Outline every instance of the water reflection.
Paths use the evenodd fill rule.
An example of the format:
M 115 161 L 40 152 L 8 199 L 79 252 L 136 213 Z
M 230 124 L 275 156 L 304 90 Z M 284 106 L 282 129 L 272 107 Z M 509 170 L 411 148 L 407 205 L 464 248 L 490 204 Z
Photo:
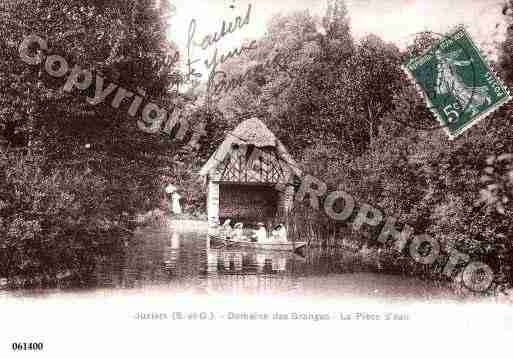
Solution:
M 417 279 L 374 273 L 355 272 L 343 258 L 351 255 L 346 252 L 335 250 L 325 250 L 318 248 L 307 248 L 303 256 L 288 252 L 276 252 L 242 248 L 217 248 L 211 247 L 205 232 L 155 231 L 146 229 L 136 233 L 123 253 L 99 263 L 87 284 L 89 288 L 113 290 L 135 288 L 151 291 L 159 290 L 177 293 L 204 294 L 243 294 L 256 295 L 279 294 L 308 295 L 365 296 L 374 298 L 378 295 L 388 300 L 396 298 L 402 300 L 409 298 L 416 299 L 445 298 L 452 295 L 448 290 L 436 287 L 429 283 Z
M 304 262 L 304 258 L 291 253 L 271 252 L 243 249 L 211 248 L 209 240 L 205 234 L 180 232 L 167 233 L 155 232 L 150 234 L 146 232 L 136 234 L 133 243 L 122 256 L 117 257 L 113 262 L 98 264 L 95 274 L 96 286 L 115 288 L 139 288 L 158 285 L 170 289 L 198 293 L 277 293 L 288 292 L 298 288 L 297 264 Z
M 254 250 L 244 250 L 230 249 L 226 250 L 218 249 L 209 249 L 207 252 L 207 273 L 238 274 L 274 274 L 287 271 L 287 261 L 292 260 L 293 256 L 287 253 L 258 251 Z
M 208 292 L 219 292 L 237 294 L 279 294 L 295 292 L 299 289 L 300 285 L 299 275 L 293 269 L 296 264 L 303 261 L 302 257 L 289 253 L 257 251 L 249 249 L 207 249 L 207 272 L 205 278 Z
M 166 255 L 166 260 L 164 260 L 164 268 L 169 272 L 176 272 L 177 266 L 180 250 L 180 237 L 179 233 L 175 232 L 176 233 L 172 233 L 170 240 L 170 245 L 165 249 Z

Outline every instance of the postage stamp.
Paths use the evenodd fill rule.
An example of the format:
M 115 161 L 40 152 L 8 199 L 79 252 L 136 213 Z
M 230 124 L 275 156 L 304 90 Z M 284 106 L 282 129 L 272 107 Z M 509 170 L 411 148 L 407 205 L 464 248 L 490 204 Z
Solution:
M 458 27 L 455 31 L 441 39 L 421 55 L 410 59 L 404 66 L 405 71 L 412 81 L 417 85 L 427 104 L 441 126 L 452 140 L 486 117 L 512 98 L 508 89 L 490 67 L 466 30 L 462 27 Z

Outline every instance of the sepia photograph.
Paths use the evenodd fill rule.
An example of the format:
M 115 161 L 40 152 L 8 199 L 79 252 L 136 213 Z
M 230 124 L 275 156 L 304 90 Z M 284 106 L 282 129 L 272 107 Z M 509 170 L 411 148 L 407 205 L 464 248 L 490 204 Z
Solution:
M 82 358 L 125 357 L 311 357 L 330 356 L 415 358 L 507 356 L 513 332 L 513 24 L 513 0 L 0 0 L 0 324 L 0 357 Z

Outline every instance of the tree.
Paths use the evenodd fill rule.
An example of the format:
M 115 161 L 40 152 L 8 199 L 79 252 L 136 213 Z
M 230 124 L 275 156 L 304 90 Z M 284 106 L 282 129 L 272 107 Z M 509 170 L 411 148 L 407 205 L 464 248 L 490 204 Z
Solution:
M 47 75 L 43 65 L 30 67 L 20 59 L 18 48 L 25 36 L 35 34 L 48 40 L 48 54 L 61 55 L 72 66 L 77 65 L 105 78 L 106 85 L 110 81 L 132 92 L 145 89 L 148 100 L 170 109 L 179 101 L 190 101 L 168 91 L 176 70 L 174 46 L 166 41 L 166 21 L 162 2 L 150 0 L 111 1 L 73 0 L 62 4 L 47 0 L 26 0 L 4 6 L 0 15 L 4 21 L 0 25 L 2 34 L 6 34 L 1 47 L 0 88 L 3 94 L 0 104 L 0 124 L 6 144 L 0 165 L 0 245 L 7 256 L 0 276 L 54 276 L 67 270 L 77 273 L 90 268 L 98 258 L 121 246 L 125 227 L 132 227 L 131 219 L 136 213 L 157 207 L 162 194 L 162 176 L 175 173 L 180 159 L 177 149 L 188 141 L 189 134 L 179 142 L 159 135 L 149 135 L 139 130 L 134 120 L 128 117 L 126 104 L 117 109 L 111 106 L 113 94 L 102 104 L 91 106 L 84 99 L 95 91 L 92 85 L 87 91 L 67 93 L 61 90 L 66 78 L 57 79 Z M 25 150 L 21 153 L 12 147 L 20 147 Z

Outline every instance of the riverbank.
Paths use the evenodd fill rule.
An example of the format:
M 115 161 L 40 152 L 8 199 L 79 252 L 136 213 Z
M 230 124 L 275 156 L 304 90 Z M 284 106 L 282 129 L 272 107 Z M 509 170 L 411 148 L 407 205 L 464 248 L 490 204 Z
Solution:
M 181 219 L 167 218 L 167 225 L 169 229 L 180 232 L 197 232 L 206 233 L 208 229 L 208 223 L 206 220 L 192 219 Z

